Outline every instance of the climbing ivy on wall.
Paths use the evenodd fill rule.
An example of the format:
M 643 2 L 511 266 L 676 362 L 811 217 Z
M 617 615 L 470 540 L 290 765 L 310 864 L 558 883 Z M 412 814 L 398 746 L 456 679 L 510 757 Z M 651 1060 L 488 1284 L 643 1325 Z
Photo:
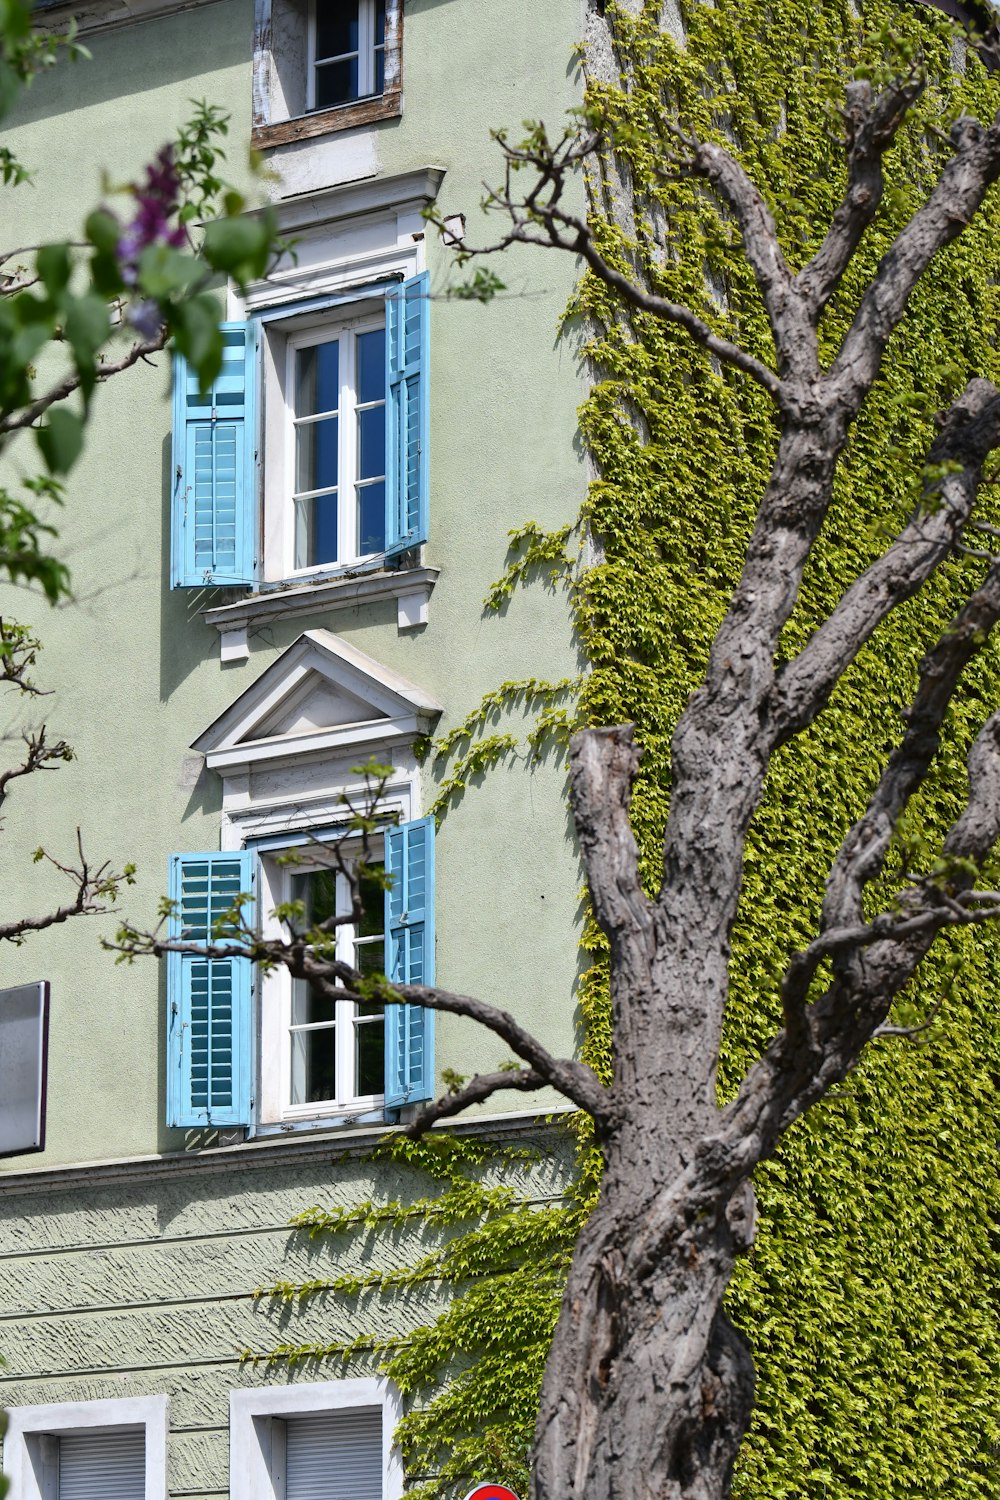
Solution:
M 1000 1115 L 1000 937 L 979 930 L 941 939 L 897 1013 L 912 1022 L 942 1001 L 935 1023 L 917 1042 L 878 1044 L 842 1088 L 796 1127 L 758 1177 L 760 1234 L 731 1287 L 730 1309 L 753 1346 L 759 1375 L 757 1410 L 734 1483 L 737 1500 L 993 1500 L 1000 1476 L 998 1266 L 994 1219 Z M 927 10 L 886 0 L 683 0 L 684 48 L 660 24 L 658 3 L 636 18 L 613 14 L 621 76 L 589 83 L 589 100 L 609 116 L 640 208 L 627 233 L 620 226 L 610 162 L 590 182 L 592 219 L 604 249 L 768 360 L 774 357 L 755 289 L 729 225 L 696 184 L 660 174 L 665 99 L 701 134 L 733 141 L 773 208 L 791 265 L 799 267 L 815 248 L 843 187 L 836 107 L 851 72 L 877 75 L 919 50 L 934 81 L 890 156 L 886 204 L 826 318 L 830 349 L 849 323 L 863 282 L 928 187 L 950 120 L 963 110 L 990 119 L 1000 105 L 1000 81 L 954 53 L 954 35 Z M 589 669 L 569 716 L 570 684 L 508 684 L 512 701 L 537 706 L 554 727 L 634 721 L 645 752 L 632 814 L 651 890 L 656 885 L 670 780 L 669 739 L 732 590 L 776 442 L 771 413 L 759 389 L 717 368 L 679 332 L 617 306 L 602 285 L 585 278 L 572 311 L 589 327 L 595 382 L 580 419 L 597 471 L 576 530 L 550 537 L 528 524 L 493 605 L 539 568 L 564 578 Z M 407 1466 L 419 1495 L 460 1494 L 474 1476 L 504 1479 L 523 1493 L 536 1395 L 572 1241 L 597 1185 L 597 1163 L 584 1126 L 577 1126 L 578 1180 L 568 1200 L 541 1202 L 489 1184 L 498 1158 L 470 1136 L 389 1148 L 426 1182 L 396 1203 L 303 1220 L 302 1231 L 323 1235 L 420 1222 L 430 1235 L 421 1265 L 332 1289 L 351 1298 L 433 1280 L 455 1294 L 435 1324 L 349 1353 L 377 1359 L 415 1401 L 401 1432 Z M 861 810 L 899 725 L 921 655 L 968 589 L 969 558 L 947 565 L 917 600 L 897 611 L 860 656 L 815 726 L 776 758 L 750 835 L 720 1082 L 723 1097 L 778 1027 L 777 979 L 789 950 L 808 940 L 818 915 L 825 872 L 845 830 Z M 857 423 L 829 519 L 785 640 L 791 652 L 910 512 L 936 413 L 974 373 L 1000 381 L 1000 213 L 995 192 L 975 225 L 934 263 L 893 342 L 883 376 Z M 918 865 L 960 806 L 969 740 L 996 701 L 1000 650 L 992 645 L 971 668 L 932 776 L 898 833 L 892 874 Z M 437 750 L 446 793 L 511 750 L 510 736 L 480 733 L 506 702 L 502 693 Z M 607 977 L 599 933 L 585 936 L 594 961 L 581 987 L 586 1056 L 601 1073 L 610 1065 Z M 577 562 L 574 537 L 594 542 L 599 561 Z M 344 1351 L 312 1345 L 282 1351 L 294 1359 Z M 648 225 L 668 225 L 666 256 Z

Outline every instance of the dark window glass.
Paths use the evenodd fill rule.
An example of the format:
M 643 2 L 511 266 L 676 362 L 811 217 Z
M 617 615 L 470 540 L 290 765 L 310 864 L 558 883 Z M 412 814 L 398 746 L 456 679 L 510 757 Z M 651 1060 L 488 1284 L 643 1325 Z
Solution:
M 355 1027 L 356 1045 L 357 1090 L 359 1095 L 381 1094 L 384 1088 L 384 1021 L 380 1005 L 359 1005 L 359 1017 Z
M 358 59 L 355 57 L 317 66 L 315 71 L 316 83 L 315 108 L 320 109 L 330 108 L 356 100 L 359 96 L 358 73 Z
M 352 4 L 349 0 L 317 0 L 316 39 L 316 60 L 341 57 L 346 54 L 357 52 L 359 43 L 359 16 L 360 0 Z
M 297 352 L 295 414 L 299 417 L 337 411 L 339 406 L 339 340 L 330 341 L 302 348 Z
M 385 399 L 385 332 L 383 328 L 359 334 L 357 342 L 358 378 L 358 401 L 362 404 Z
M 383 481 L 358 488 L 358 516 L 359 556 L 383 552 L 386 544 L 385 533 L 385 489 Z

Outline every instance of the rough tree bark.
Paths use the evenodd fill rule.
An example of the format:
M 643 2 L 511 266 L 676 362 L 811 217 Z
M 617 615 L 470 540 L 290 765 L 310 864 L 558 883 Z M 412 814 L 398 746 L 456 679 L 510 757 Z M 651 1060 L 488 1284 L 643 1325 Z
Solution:
M 847 186 L 818 253 L 796 274 L 787 263 L 766 201 L 730 150 L 674 131 L 671 168 L 702 180 L 736 223 L 774 335 L 775 369 L 711 331 L 693 310 L 666 301 L 607 262 L 566 189 L 576 168 L 605 143 L 598 132 L 508 146 L 508 185 L 493 196 L 510 220 L 498 248 L 520 240 L 574 253 L 628 303 L 673 324 L 771 396 L 780 433 L 737 589 L 713 643 L 705 676 L 676 727 L 662 882 L 652 897 L 643 890 L 629 817 L 630 791 L 641 753 L 629 726 L 578 734 L 571 749 L 572 808 L 594 912 L 610 943 L 615 1076 L 606 1090 L 579 1061 L 552 1058 L 511 1016 L 472 998 L 414 986 L 394 992 L 411 1001 L 476 1019 L 504 1038 L 527 1067 L 475 1079 L 426 1108 L 411 1128 L 414 1134 L 501 1089 L 556 1087 L 594 1118 L 606 1165 L 598 1204 L 577 1246 L 546 1372 L 536 1438 L 533 1500 L 724 1500 L 750 1416 L 755 1382 L 751 1355 L 722 1308 L 734 1265 L 754 1236 L 753 1172 L 797 1119 L 850 1071 L 871 1039 L 898 1031 L 887 1022 L 892 1003 L 942 929 L 1000 917 L 1000 893 L 975 889 L 978 868 L 1000 835 L 1000 710 L 985 721 L 968 758 L 969 800 L 941 846 L 945 873 L 912 878 L 876 918 L 865 916 L 865 894 L 882 871 L 893 828 L 928 771 L 961 674 L 1000 617 L 1000 560 L 989 555 L 990 530 L 974 518 L 984 462 L 1000 441 L 1000 392 L 974 378 L 944 415 L 927 459 L 925 492 L 902 532 L 851 585 L 794 660 L 776 665 L 779 642 L 831 502 L 836 466 L 912 292 L 938 252 L 970 224 L 1000 173 L 1000 121 L 958 120 L 938 182 L 881 260 L 833 361 L 821 366 L 817 327 L 881 203 L 883 160 L 923 87 L 916 73 L 875 92 L 868 82 L 848 85 L 844 110 Z M 984 558 L 981 583 L 925 658 L 900 742 L 832 865 L 815 940 L 790 958 L 782 986 L 784 1026 L 725 1107 L 717 1102 L 716 1077 L 747 831 L 774 751 L 811 724 L 846 670 L 890 611 L 916 594 L 944 560 L 965 548 Z M 351 987 L 359 976 L 314 952 L 316 933 L 264 944 L 246 927 L 240 942 L 210 949 L 278 961 L 318 985 Z M 132 931 L 122 935 L 125 950 L 164 952 L 170 943 Z M 514 195 L 530 167 L 533 189 Z

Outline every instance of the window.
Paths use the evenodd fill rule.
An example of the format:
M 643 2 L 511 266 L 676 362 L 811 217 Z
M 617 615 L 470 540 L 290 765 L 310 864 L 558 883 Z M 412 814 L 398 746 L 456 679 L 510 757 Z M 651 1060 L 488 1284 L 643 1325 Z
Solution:
M 420 774 L 413 743 L 435 726 L 442 707 L 402 677 L 326 630 L 311 630 L 275 659 L 193 743 L 223 780 L 221 852 L 177 854 L 170 859 L 171 937 L 204 943 L 240 892 L 251 898 L 244 914 L 272 937 L 283 931 L 274 911 L 294 898 L 318 921 L 349 910 L 349 882 L 337 870 L 339 849 L 346 864 L 361 851 L 349 832 L 345 800 L 358 807 L 367 793 L 365 774 L 351 769 L 374 755 L 392 768 L 378 813 L 385 823 L 368 847 L 372 871 L 362 879 L 362 920 L 339 928 L 339 955 L 358 969 L 383 971 L 394 983 L 434 983 L 434 820 L 418 817 Z M 433 1015 L 417 1005 L 362 1006 L 295 986 L 284 967 L 259 976 L 244 959 L 172 954 L 167 958 L 167 1123 L 184 1128 L 251 1127 L 256 1134 L 278 1132 L 309 1121 L 370 1120 L 432 1096 L 434 1082 Z M 377 860 L 384 860 L 385 884 L 376 877 Z
M 386 361 L 384 320 L 381 316 L 333 330 L 321 328 L 290 336 L 287 341 L 290 436 L 288 446 L 292 469 L 288 482 L 290 496 L 289 519 L 293 527 L 292 568 L 294 572 L 368 558 L 386 551 Z
M 376 566 L 398 559 L 427 540 L 429 520 L 429 302 L 427 273 L 311 302 L 308 310 L 289 306 L 263 310 L 252 319 L 226 324 L 223 368 L 213 387 L 204 394 L 181 355 L 175 357 L 171 587 L 241 584 L 253 588 L 364 563 Z
M 10 1408 L 4 1444 L 4 1472 L 12 1481 L 12 1493 L 19 1500 L 166 1500 L 166 1445 L 168 1397 L 156 1396 Z
M 312 0 L 310 19 L 310 71 L 308 105 L 309 110 L 332 108 L 366 97 L 383 94 L 385 77 L 386 0 L 349 0 L 334 7 L 320 0 Z
M 291 980 L 287 1049 L 287 1113 L 315 1114 L 317 1105 L 326 1110 L 374 1108 L 384 1093 L 385 1047 L 384 1011 L 381 1004 L 334 1000 L 302 979 Z M 337 958 L 364 973 L 381 973 L 385 968 L 384 895 L 380 865 L 360 874 L 361 923 L 346 923 L 337 929 Z M 352 899 L 350 880 L 335 868 L 320 866 L 311 870 L 285 871 L 291 900 L 304 904 L 304 926 L 311 927 L 329 918 L 351 915 Z M 314 851 L 309 850 L 304 859 L 317 859 Z
M 230 1397 L 230 1500 L 351 1500 L 397 1500 L 402 1493 L 402 1468 L 392 1437 L 402 1410 L 395 1388 L 385 1379 L 355 1379 L 301 1384 L 233 1392 Z
M 277 148 L 294 142 L 399 116 L 402 111 L 402 56 L 403 0 L 257 0 L 254 49 L 254 109 L 252 143 L 259 149 Z
M 259 1095 L 255 1094 L 250 1071 L 254 1028 L 254 977 L 247 959 L 168 953 L 168 1124 L 185 1127 L 227 1128 L 381 1114 L 430 1097 L 434 1085 L 432 1016 L 416 1005 L 376 1005 L 329 998 L 279 969 L 263 977 L 260 1003 Z M 302 900 L 312 920 L 349 910 L 349 882 L 315 853 L 315 844 L 340 839 L 336 829 L 270 838 L 238 853 L 174 855 L 170 864 L 171 938 L 194 942 L 210 942 L 218 920 L 241 892 L 255 896 L 266 929 L 281 932 L 271 913 L 288 899 Z M 383 837 L 389 889 L 384 890 L 374 871 L 362 883 L 364 911 L 358 928 L 346 923 L 338 932 L 338 955 L 362 970 L 377 971 L 400 983 L 433 983 L 434 819 L 420 819 L 387 829 Z M 291 870 L 280 858 L 290 850 L 302 861 Z

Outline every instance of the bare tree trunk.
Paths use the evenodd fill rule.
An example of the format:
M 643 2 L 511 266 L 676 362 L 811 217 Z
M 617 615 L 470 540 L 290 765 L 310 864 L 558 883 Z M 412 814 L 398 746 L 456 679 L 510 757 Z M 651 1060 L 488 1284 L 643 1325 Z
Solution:
M 738 1193 L 727 1214 L 706 1200 L 702 1212 L 683 1178 L 672 1184 L 647 1180 L 644 1193 L 619 1190 L 620 1174 L 611 1163 L 600 1203 L 578 1244 L 545 1378 L 536 1442 L 535 1492 L 538 1496 L 618 1500 L 715 1500 L 728 1493 L 736 1458 L 753 1409 L 754 1373 L 750 1351 L 720 1305 L 737 1257 L 750 1241 L 753 1217 L 751 1189 Z

